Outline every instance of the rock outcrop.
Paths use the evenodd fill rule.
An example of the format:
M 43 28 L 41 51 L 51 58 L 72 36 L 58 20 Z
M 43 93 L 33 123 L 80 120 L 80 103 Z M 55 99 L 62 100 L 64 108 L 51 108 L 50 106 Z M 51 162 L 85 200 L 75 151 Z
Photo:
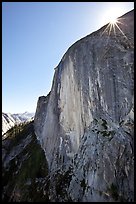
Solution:
M 2 201 L 5 202 L 48 202 L 48 195 L 45 191 L 46 186 L 47 182 L 48 168 L 44 152 L 39 144 L 35 135 L 33 125 L 33 121 L 25 123 L 21 125 L 19 124 L 13 127 L 7 133 L 7 138 L 2 141 Z
M 77 201 L 103 201 L 107 202 L 116 201 L 133 201 L 134 190 L 133 147 L 133 130 L 134 120 L 133 115 L 134 109 L 133 96 L 134 86 L 133 82 L 134 66 L 134 11 L 131 11 L 119 18 L 118 19 L 117 25 L 106 25 L 97 31 L 78 41 L 70 47 L 56 68 L 50 94 L 47 99 L 43 97 L 39 99 L 35 117 L 35 133 L 45 153 L 48 162 L 48 166 L 52 176 L 51 177 L 50 187 L 51 191 L 50 197 L 51 201 L 64 201 L 68 200 Z M 57 178 L 52 177 L 59 170 L 63 174 L 69 171 L 70 167 L 70 179 L 64 192 L 67 192 L 68 198 L 64 194 L 60 194 L 55 187 L 55 182 L 58 183 Z
M 7 132 L 10 128 L 14 126 L 16 122 L 15 120 L 11 115 L 11 114 L 6 113 L 2 113 L 2 135 Z
M 33 120 L 34 114 L 35 113 L 30 113 L 26 112 L 24 113 L 19 113 L 15 114 L 7 113 L 2 113 L 2 135 L 3 135 L 12 127 L 16 124 L 17 124 L 28 121 Z M 4 135 L 3 138 L 5 137 Z

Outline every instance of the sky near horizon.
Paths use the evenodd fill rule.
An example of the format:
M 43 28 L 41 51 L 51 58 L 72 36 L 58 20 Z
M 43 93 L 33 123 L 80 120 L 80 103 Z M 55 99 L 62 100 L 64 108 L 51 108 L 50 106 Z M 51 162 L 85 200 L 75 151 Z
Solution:
M 35 112 L 37 103 L 38 97 L 44 95 L 46 96 L 51 89 L 52 81 L 54 73 L 54 69 L 59 63 L 61 59 L 69 47 L 78 40 L 97 30 L 107 23 L 109 22 L 110 16 L 114 14 L 118 17 L 126 13 L 134 8 L 134 2 L 2 2 L 2 112 L 11 113 Z

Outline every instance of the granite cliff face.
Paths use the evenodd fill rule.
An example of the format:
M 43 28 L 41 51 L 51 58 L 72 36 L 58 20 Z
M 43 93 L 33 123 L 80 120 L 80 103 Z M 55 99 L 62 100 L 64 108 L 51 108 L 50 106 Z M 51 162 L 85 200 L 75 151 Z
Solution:
M 97 31 L 78 41 L 70 47 L 56 68 L 51 91 L 47 98 L 43 97 L 39 98 L 34 121 L 35 127 L 35 133 L 45 153 L 47 160 L 50 173 L 50 201 L 65 201 L 69 200 L 76 201 L 103 201 L 107 202 L 114 201 L 133 201 L 134 188 L 133 149 L 133 133 L 134 117 L 133 119 L 134 109 L 133 96 L 134 86 L 133 82 L 134 76 L 134 41 L 134 10 L 118 18 L 118 26 L 106 25 Z M 59 193 L 57 186 L 58 184 L 57 175 L 66 174 L 69 172 L 68 182 L 63 187 L 66 193 Z

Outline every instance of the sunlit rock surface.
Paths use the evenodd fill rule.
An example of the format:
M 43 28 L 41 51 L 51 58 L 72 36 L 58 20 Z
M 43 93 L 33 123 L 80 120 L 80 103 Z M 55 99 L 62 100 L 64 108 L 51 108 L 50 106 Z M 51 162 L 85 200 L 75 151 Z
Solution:
M 133 201 L 134 186 L 133 151 L 133 131 L 134 119 L 133 115 L 134 111 L 133 95 L 134 87 L 133 81 L 134 77 L 134 27 L 133 10 L 118 19 L 118 24 L 119 28 L 106 25 L 97 31 L 78 41 L 70 47 L 56 68 L 51 91 L 48 98 L 40 98 L 38 102 L 35 118 L 35 133 L 45 152 L 51 174 L 51 178 L 50 187 L 51 191 L 50 198 L 51 201 L 65 201 L 69 200 L 76 201 L 103 201 L 107 202 L 114 201 Z M 58 170 L 64 173 L 69 172 L 70 167 L 72 171 L 68 185 L 65 189 L 65 193 L 59 194 L 55 187 L 55 183 L 58 179 L 53 177 Z
M 11 114 L 6 113 L 8 114 L 2 113 L 2 135 L 7 132 L 10 128 L 14 126 L 16 122 L 15 123 L 15 119 L 11 116 Z
M 12 114 L 10 113 L 2 113 L 2 134 L 4 139 L 5 137 L 5 135 L 4 134 L 12 127 L 16 124 L 18 124 L 22 122 L 29 121 L 33 120 L 34 114 L 34 113 L 25 112 L 23 113 Z

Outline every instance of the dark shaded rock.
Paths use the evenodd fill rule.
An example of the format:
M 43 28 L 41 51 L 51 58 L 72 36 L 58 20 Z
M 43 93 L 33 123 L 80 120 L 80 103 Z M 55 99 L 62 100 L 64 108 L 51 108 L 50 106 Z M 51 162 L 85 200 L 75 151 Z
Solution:
M 2 146 L 4 154 L 2 164 L 2 201 L 7 202 L 22 202 L 24 201 L 31 202 L 48 201 L 48 196 L 47 191 L 45 191 L 44 187 L 46 183 L 46 178 L 48 174 L 48 167 L 44 153 L 34 133 L 33 126 L 33 122 L 24 125 L 22 131 L 18 134 L 14 135 L 14 130 L 11 135 L 11 132 L 3 142 Z

